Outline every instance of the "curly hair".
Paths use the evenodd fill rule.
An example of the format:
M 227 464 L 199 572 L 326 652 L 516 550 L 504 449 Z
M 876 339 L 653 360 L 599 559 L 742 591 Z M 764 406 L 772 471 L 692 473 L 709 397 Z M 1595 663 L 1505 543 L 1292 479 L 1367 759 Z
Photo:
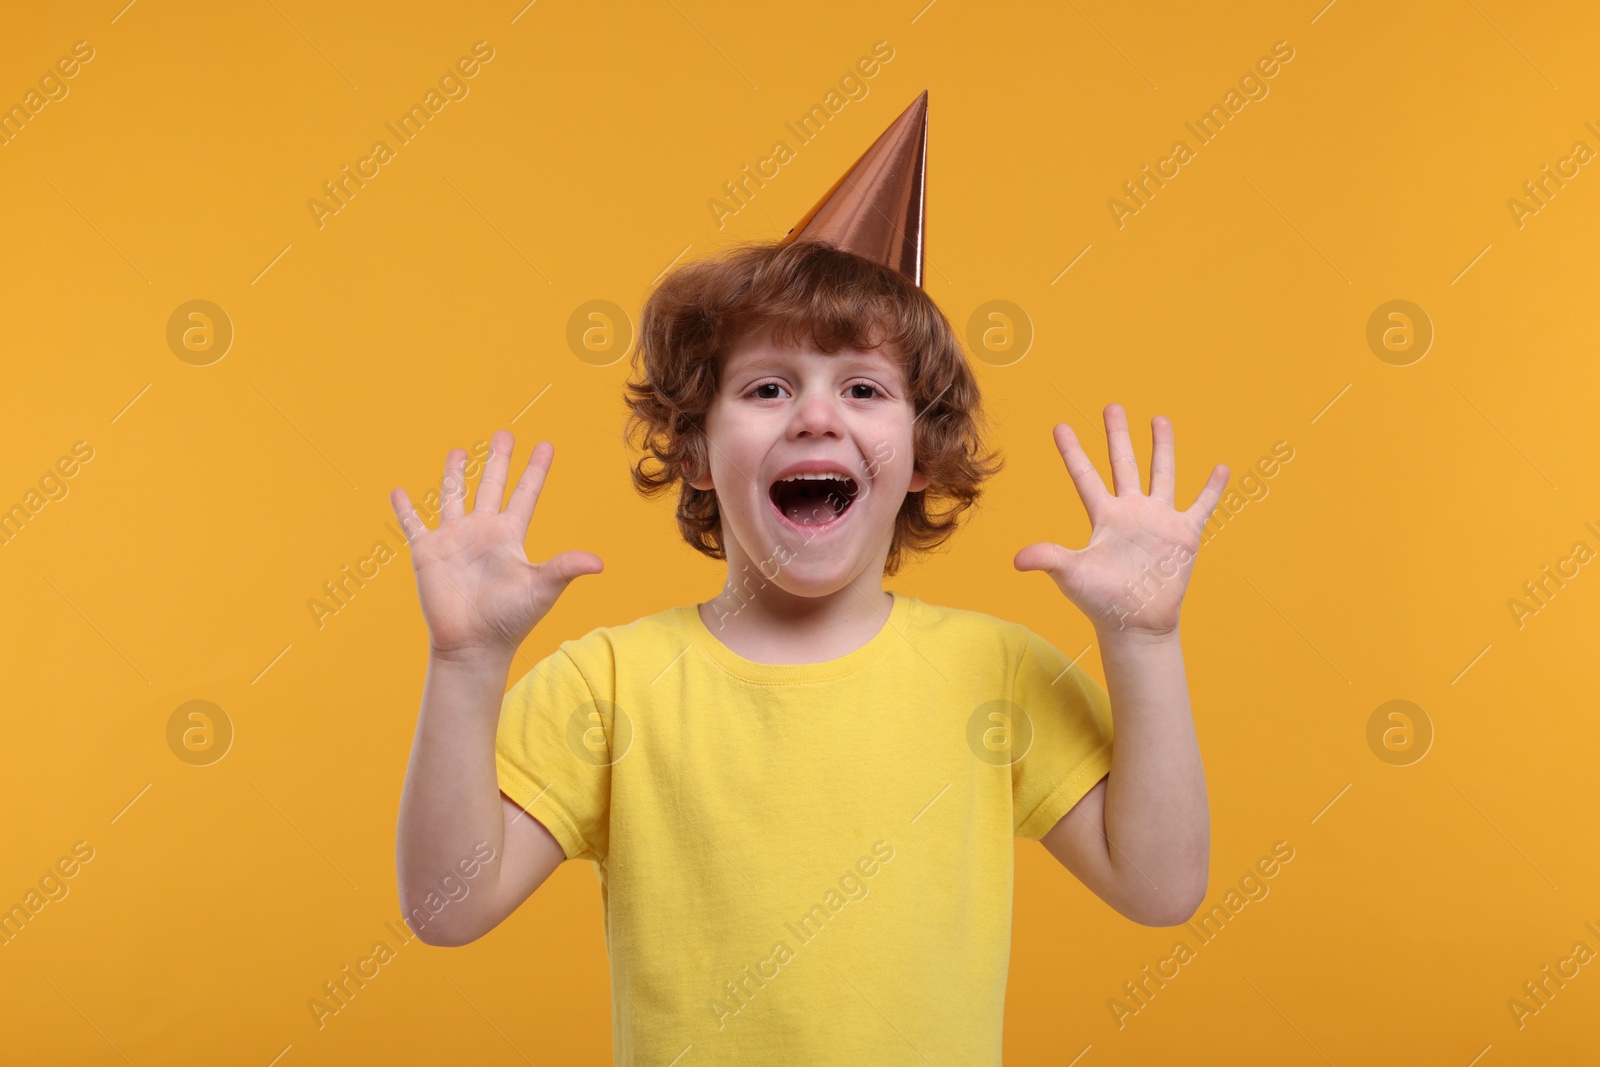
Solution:
M 670 273 L 645 301 L 631 366 L 638 379 L 625 383 L 626 440 L 645 452 L 630 471 L 635 489 L 648 498 L 681 485 L 676 514 L 681 535 L 693 548 L 714 559 L 726 559 L 717 494 L 688 484 L 710 469 L 704 419 L 718 392 L 721 360 L 747 338 L 769 331 L 774 344 L 789 347 L 808 341 L 820 352 L 881 349 L 900 361 L 914 410 L 913 447 L 916 469 L 930 478 L 926 489 L 908 493 L 898 513 L 884 572 L 894 575 L 908 553 L 929 552 L 953 535 L 961 515 L 979 500 L 982 483 L 1004 467 L 998 453 L 985 448 L 980 392 L 954 329 L 927 293 L 897 271 L 821 242 L 746 242 Z

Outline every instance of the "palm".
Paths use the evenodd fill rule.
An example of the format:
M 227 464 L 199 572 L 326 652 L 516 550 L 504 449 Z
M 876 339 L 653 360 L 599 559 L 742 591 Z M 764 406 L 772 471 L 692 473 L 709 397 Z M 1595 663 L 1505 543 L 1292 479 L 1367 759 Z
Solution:
M 404 489 L 393 490 L 390 500 L 407 531 L 423 610 L 434 652 L 445 656 L 469 655 L 490 650 L 512 652 L 550 608 L 575 576 L 600 572 L 604 564 L 590 553 L 569 551 L 543 564 L 531 564 L 522 548 L 554 451 L 543 443 L 536 447 L 505 511 L 500 509 L 514 439 L 507 431 L 497 431 L 491 443 L 491 457 L 480 482 L 473 511 L 465 512 L 465 451 L 457 449 L 448 454 L 442 491 L 441 521 L 437 530 L 427 531 L 413 513 Z
M 1097 630 L 1164 635 L 1176 631 L 1182 599 L 1200 546 L 1202 528 L 1227 483 L 1227 467 L 1218 465 L 1190 508 L 1180 513 L 1174 506 L 1175 469 L 1173 432 L 1170 421 L 1161 416 L 1152 422 L 1153 449 L 1149 495 L 1141 491 L 1139 474 L 1123 410 L 1116 404 L 1106 407 L 1105 418 L 1115 494 L 1108 493 L 1093 463 L 1083 451 L 1069 425 L 1056 425 L 1055 441 L 1093 525 L 1088 545 L 1075 551 L 1047 541 L 1030 545 L 1018 552 L 1014 564 L 1019 571 L 1044 570 L 1053 578 L 1062 592 L 1090 618 Z
M 514 531 L 510 530 L 503 514 L 482 517 L 474 513 L 446 525 L 420 541 L 412 553 L 424 615 L 435 644 L 443 648 L 470 642 L 474 636 L 484 634 L 518 644 L 533 621 L 543 617 L 559 594 L 559 585 L 550 579 L 548 569 L 530 564 Z

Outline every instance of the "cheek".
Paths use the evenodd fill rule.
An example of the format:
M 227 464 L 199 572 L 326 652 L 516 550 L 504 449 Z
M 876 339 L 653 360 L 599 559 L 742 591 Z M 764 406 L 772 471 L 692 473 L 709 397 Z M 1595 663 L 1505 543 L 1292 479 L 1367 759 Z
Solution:
M 883 435 L 864 451 L 869 470 L 874 475 L 871 482 L 872 490 L 887 498 L 886 508 L 898 509 L 903 492 L 918 492 L 924 479 L 915 472 L 909 431 L 902 430 L 897 433 Z

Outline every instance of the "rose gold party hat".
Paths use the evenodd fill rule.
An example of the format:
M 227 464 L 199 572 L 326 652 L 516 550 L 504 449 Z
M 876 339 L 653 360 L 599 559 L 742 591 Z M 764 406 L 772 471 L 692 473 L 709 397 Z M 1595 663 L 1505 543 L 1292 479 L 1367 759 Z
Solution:
M 925 182 L 928 94 L 925 89 L 805 216 L 779 242 L 804 239 L 820 241 L 888 266 L 921 285 L 924 250 Z

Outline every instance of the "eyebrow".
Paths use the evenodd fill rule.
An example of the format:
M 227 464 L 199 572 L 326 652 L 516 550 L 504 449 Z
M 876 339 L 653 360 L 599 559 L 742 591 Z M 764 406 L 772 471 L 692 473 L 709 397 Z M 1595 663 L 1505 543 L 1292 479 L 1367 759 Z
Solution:
M 743 355 L 724 368 L 727 375 L 748 373 L 768 363 L 793 361 L 798 354 L 794 349 L 779 348 L 767 351 L 759 355 Z M 864 352 L 856 350 L 842 349 L 835 353 L 819 353 L 830 358 L 841 358 L 852 364 L 890 370 L 904 375 L 903 367 L 894 358 L 880 351 Z

